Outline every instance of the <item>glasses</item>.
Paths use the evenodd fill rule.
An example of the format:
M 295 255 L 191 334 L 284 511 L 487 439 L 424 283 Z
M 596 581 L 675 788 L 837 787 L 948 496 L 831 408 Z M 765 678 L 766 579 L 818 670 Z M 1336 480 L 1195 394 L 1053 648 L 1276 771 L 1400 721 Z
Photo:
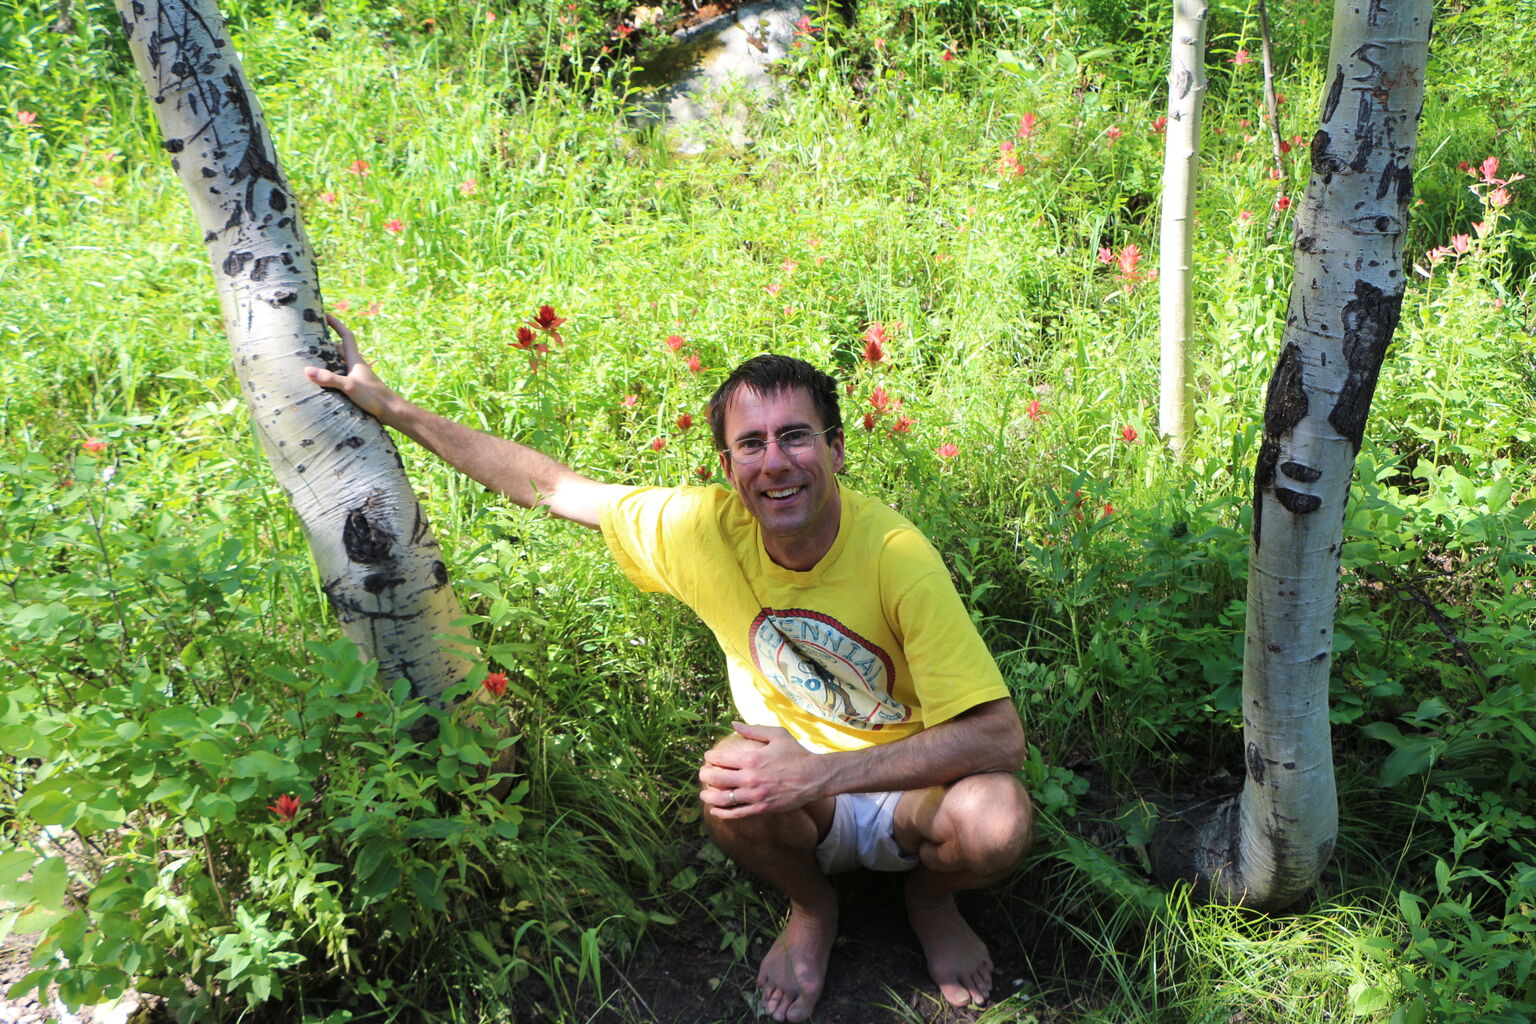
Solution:
M 786 456 L 797 456 L 810 451 L 815 445 L 815 438 L 832 432 L 838 428 L 830 428 L 821 431 L 813 431 L 806 429 L 795 429 L 787 431 L 772 439 L 751 437 L 738 440 L 722 451 L 740 463 L 755 463 L 763 458 L 770 444 L 777 443 Z

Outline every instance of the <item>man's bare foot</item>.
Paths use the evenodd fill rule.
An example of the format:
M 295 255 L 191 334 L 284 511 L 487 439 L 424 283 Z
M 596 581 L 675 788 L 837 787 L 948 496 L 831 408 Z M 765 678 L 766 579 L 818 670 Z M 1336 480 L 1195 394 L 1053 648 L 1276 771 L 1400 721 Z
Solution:
M 765 1011 L 776 1021 L 802 1022 L 808 1019 L 821 993 L 826 976 L 828 962 L 837 931 L 837 906 L 835 896 L 828 905 L 811 911 L 792 906 L 789 921 L 762 962 L 757 981 Z
M 985 1003 L 991 987 L 993 964 L 985 944 L 962 918 L 952 896 L 934 906 L 914 901 L 909 890 L 907 901 L 909 921 L 917 935 L 924 951 L 930 972 L 946 1000 L 953 1006 Z

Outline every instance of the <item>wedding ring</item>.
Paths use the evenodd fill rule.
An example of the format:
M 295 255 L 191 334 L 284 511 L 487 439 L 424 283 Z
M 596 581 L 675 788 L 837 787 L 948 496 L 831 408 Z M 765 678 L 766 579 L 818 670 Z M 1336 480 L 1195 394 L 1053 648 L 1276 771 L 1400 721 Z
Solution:
M 729 792 L 729 799 L 728 806 L 733 807 L 737 806 L 737 790 L 733 788 Z

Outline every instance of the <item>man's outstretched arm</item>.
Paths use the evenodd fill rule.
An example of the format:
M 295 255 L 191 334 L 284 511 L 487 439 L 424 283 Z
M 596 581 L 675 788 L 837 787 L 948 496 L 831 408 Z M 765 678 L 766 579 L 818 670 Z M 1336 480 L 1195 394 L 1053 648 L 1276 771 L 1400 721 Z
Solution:
M 709 752 L 699 777 L 704 787 L 701 798 L 718 818 L 730 819 L 765 813 L 781 813 L 839 793 L 906 791 L 949 783 L 966 776 L 986 772 L 1016 772 L 1022 764 L 1027 750 L 1022 724 L 1010 699 L 988 701 L 908 738 L 854 751 L 815 754 L 805 749 L 783 728 L 735 724 L 740 742 L 721 744 Z
M 456 423 L 411 403 L 385 385 L 359 353 L 353 334 L 340 320 L 328 315 L 327 321 L 341 339 L 347 372 L 341 375 L 315 366 L 306 369 L 307 378 L 322 387 L 336 389 L 380 422 L 403 433 L 468 476 L 524 507 L 547 506 L 554 515 L 596 529 L 603 505 L 627 488 L 591 480 L 539 451 Z

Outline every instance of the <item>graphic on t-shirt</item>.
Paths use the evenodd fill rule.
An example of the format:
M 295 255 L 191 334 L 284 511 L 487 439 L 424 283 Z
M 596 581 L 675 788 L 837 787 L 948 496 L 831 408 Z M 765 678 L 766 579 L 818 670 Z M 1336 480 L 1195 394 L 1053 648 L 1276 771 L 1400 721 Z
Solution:
M 810 714 L 856 728 L 873 730 L 910 720 L 913 711 L 889 694 L 895 670 L 887 653 L 828 615 L 803 609 L 765 609 L 751 622 L 749 644 L 756 669 L 797 706 Z

